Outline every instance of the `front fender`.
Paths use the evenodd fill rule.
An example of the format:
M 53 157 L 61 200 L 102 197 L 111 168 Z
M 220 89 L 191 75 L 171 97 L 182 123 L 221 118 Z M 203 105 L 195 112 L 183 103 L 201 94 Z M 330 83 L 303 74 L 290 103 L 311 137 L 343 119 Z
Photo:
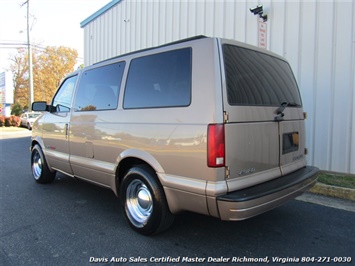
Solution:
M 30 150 L 32 150 L 32 147 L 36 144 L 38 144 L 41 148 L 44 154 L 46 149 L 45 150 L 45 146 L 43 140 L 40 136 L 36 135 L 33 134 L 31 138 L 31 145 Z

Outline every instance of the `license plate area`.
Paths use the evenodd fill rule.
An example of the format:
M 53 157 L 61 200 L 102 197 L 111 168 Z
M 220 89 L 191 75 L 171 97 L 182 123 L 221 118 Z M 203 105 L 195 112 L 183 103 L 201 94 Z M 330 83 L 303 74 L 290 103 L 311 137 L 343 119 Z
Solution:
M 299 132 L 291 132 L 287 133 L 284 133 L 282 137 L 282 141 L 283 145 L 282 146 L 282 154 L 285 154 L 293 152 L 298 150 L 299 148 Z

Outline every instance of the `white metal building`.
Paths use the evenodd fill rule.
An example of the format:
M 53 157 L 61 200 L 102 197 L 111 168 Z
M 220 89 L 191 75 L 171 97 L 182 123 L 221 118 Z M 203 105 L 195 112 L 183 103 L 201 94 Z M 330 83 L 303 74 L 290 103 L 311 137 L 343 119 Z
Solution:
M 355 8 L 355 0 L 312 0 L 308 1 L 298 0 L 289 1 L 267 0 L 254 1 L 238 0 L 161 0 L 157 1 L 133 0 L 114 0 L 80 23 L 84 30 L 84 64 L 89 65 L 108 58 L 139 49 L 155 46 L 180 39 L 197 35 L 229 38 L 255 45 L 263 46 L 267 49 L 287 58 L 293 68 L 303 99 L 304 109 L 308 114 L 307 125 L 307 146 L 309 150 L 308 163 L 324 170 L 355 174 Z M 259 4 L 263 6 L 263 15 L 267 14 L 267 22 L 263 24 L 261 18 L 252 14 L 249 9 L 254 8 Z
M 0 115 L 9 116 L 11 115 L 11 104 L 13 104 L 14 103 L 13 98 L 13 90 L 14 90 L 12 81 L 13 77 L 12 73 L 8 72 L 0 72 Z

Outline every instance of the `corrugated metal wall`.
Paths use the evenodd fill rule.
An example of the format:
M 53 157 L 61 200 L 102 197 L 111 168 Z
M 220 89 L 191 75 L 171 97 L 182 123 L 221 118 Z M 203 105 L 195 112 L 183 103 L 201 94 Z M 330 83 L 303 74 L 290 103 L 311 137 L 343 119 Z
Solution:
M 101 14 L 97 14 L 83 25 L 85 46 L 85 66 L 113 56 L 139 49 L 153 46 L 196 35 L 202 35 L 231 38 L 258 46 L 258 18 L 248 10 L 261 4 L 268 15 L 267 28 L 267 49 L 286 57 L 291 64 L 300 87 L 305 111 L 309 112 L 306 124 L 307 132 L 307 146 L 309 150 L 308 162 L 325 170 L 349 173 L 355 173 L 355 20 L 355 0 L 341 1 L 259 1 L 192 1 L 140 1 L 116 0 L 117 3 Z

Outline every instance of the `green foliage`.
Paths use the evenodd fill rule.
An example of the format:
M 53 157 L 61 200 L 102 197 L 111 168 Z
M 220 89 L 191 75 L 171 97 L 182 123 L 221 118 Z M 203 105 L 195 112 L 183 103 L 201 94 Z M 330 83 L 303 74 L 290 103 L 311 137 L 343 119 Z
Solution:
M 336 186 L 340 187 L 349 188 L 355 189 L 355 175 L 345 175 L 329 173 L 323 173 L 318 176 L 318 182 L 328 185 Z
M 20 103 L 17 102 L 12 106 L 11 115 L 19 116 L 23 113 L 23 109 Z

